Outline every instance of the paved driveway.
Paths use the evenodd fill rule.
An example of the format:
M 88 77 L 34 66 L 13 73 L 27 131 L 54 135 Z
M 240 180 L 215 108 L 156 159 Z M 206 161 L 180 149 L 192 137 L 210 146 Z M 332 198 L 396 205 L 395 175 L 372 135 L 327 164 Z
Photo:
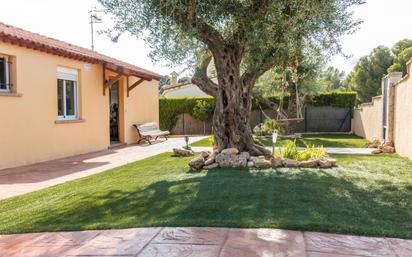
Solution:
M 76 256 L 114 256 L 157 257 L 270 257 L 370 257 L 412 257 L 412 240 L 366 237 L 272 229 L 201 228 L 138 228 L 134 229 L 71 232 L 43 233 L 12 235 L 0 235 L 0 257 L 53 257 Z
M 170 151 L 174 148 L 183 146 L 185 143 L 183 138 L 170 138 L 166 141 L 158 141 L 152 145 L 133 145 L 86 154 L 30 165 L 14 168 L 0 170 L 0 200 L 14 196 L 23 194 L 72 180 L 101 172 L 116 167 L 165 152 Z M 192 137 L 191 142 L 201 139 L 205 137 Z

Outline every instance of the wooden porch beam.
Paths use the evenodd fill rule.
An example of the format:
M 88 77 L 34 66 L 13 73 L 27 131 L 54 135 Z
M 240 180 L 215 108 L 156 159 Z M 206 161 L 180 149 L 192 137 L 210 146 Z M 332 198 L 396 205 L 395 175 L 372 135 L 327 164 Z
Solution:
M 107 95 L 106 94 L 106 70 L 105 63 L 103 63 L 103 82 L 102 86 L 103 90 L 103 96 Z
M 122 77 L 122 74 L 118 74 L 116 77 L 112 77 L 107 83 L 106 81 L 104 85 L 104 89 L 105 91 L 107 87 L 108 88 L 110 89 L 113 85 L 114 84 Z
M 127 97 L 129 97 L 129 92 L 131 91 L 140 84 L 144 81 L 146 80 L 142 78 L 141 78 L 133 84 L 129 86 L 129 82 L 128 83 L 127 92 Z M 128 82 L 129 80 L 129 78 L 128 76 Z

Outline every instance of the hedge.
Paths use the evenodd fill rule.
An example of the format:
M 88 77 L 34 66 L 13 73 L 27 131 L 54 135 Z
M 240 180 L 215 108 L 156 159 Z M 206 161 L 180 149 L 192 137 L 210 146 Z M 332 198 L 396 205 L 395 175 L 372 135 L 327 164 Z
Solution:
M 198 100 L 201 100 L 209 102 L 214 102 L 213 97 L 180 97 L 176 98 L 159 98 L 159 104 L 160 128 L 163 130 L 172 130 L 176 125 L 179 114 L 185 113 L 192 114 L 195 106 Z M 312 100 L 305 103 L 305 105 L 314 106 L 327 106 L 348 108 L 352 108 L 355 106 L 356 96 L 356 92 L 323 92 L 318 95 L 314 96 Z M 262 108 L 263 109 L 269 108 L 263 104 L 257 104 L 255 100 L 252 103 L 252 109 L 255 110 Z M 267 98 L 273 102 L 279 103 L 279 96 L 274 96 Z M 288 97 L 285 97 L 284 102 L 284 108 L 287 108 L 288 102 Z
M 180 97 L 176 98 L 159 98 L 159 109 L 160 129 L 165 130 L 172 130 L 175 126 L 177 122 L 178 115 L 184 113 L 192 114 L 194 108 L 198 100 L 202 100 L 210 102 L 214 102 L 214 99 L 211 97 Z
M 315 106 L 328 106 L 337 107 L 348 108 L 352 108 L 355 106 L 356 102 L 356 93 L 354 92 L 323 92 L 318 95 L 316 95 L 313 99 L 308 105 Z

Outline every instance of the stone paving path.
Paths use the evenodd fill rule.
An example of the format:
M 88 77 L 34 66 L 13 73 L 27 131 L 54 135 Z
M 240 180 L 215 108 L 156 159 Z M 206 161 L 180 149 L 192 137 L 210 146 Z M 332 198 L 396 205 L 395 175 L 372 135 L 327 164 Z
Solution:
M 166 141 L 159 140 L 151 145 L 132 145 L 86 154 L 50 161 L 14 168 L 0 170 L 0 200 L 14 196 L 23 194 L 59 184 L 72 180 L 94 174 L 123 165 L 165 152 L 170 151 L 174 148 L 183 146 L 185 143 L 183 138 L 170 138 Z M 205 138 L 206 137 L 190 137 L 191 142 Z
M 52 257 L 81 256 L 166 257 L 294 257 L 407 257 L 412 256 L 412 240 L 367 237 L 273 229 L 200 228 L 138 228 L 134 229 L 72 232 L 39 233 L 12 235 L 0 235 L 0 257 Z

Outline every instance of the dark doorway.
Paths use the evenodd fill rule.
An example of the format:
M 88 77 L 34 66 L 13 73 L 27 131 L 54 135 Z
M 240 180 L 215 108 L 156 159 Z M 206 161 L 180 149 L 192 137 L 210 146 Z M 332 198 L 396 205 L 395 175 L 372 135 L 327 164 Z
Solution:
M 114 83 L 110 89 L 109 99 L 110 109 L 110 140 L 112 144 L 115 143 L 119 142 L 119 85 L 117 81 L 116 83 Z

